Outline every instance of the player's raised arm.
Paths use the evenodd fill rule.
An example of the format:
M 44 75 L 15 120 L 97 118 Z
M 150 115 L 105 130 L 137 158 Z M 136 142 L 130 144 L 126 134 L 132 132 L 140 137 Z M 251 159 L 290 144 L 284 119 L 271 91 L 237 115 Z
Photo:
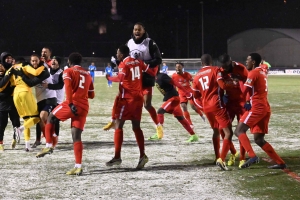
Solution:
M 95 97 L 94 86 L 92 81 L 89 87 L 88 96 L 88 98 L 93 99 Z

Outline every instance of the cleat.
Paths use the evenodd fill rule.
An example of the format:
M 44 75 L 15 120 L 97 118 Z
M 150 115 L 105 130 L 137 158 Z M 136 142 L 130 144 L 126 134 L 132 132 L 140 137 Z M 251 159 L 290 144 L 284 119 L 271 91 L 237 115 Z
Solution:
M 287 165 L 285 164 L 274 164 L 276 165 L 269 166 L 268 169 L 283 169 L 287 168 Z
M 202 115 L 201 117 L 204 123 L 206 120 L 206 118 Z
M 43 157 L 47 154 L 52 154 L 53 152 L 53 148 L 51 147 L 45 147 L 47 148 L 43 148 L 41 152 L 40 152 L 35 156 L 38 158 Z
M 52 146 L 54 150 L 57 145 L 58 141 L 58 136 L 54 137 L 52 137 Z
M 65 175 L 75 175 L 79 176 L 82 175 L 83 172 L 82 168 L 74 168 L 69 171 L 65 173 L 67 174 Z
M 162 139 L 164 135 L 163 132 L 163 126 L 162 125 L 158 125 L 156 129 L 156 132 L 158 139 Z
M 241 164 L 241 168 L 246 168 L 252 165 L 253 164 L 259 163 L 259 157 L 255 156 L 256 157 L 250 158 L 242 165 Z
M 247 161 L 245 160 L 240 160 L 239 164 L 239 168 L 241 168 L 241 166 Z
M 4 145 L 2 144 L 0 144 L 0 152 L 3 152 L 4 150 Z
M 196 142 L 200 139 L 199 138 L 196 134 L 192 135 L 191 135 L 189 139 L 188 138 L 187 142 Z
M 107 162 L 106 161 L 106 166 L 120 165 L 122 163 L 122 159 L 121 158 L 115 159 L 117 158 L 112 158 L 112 160 L 111 160 Z
M 111 129 L 112 128 L 114 128 L 115 124 L 115 122 L 109 122 L 108 124 L 103 127 L 103 130 L 107 131 Z
M 235 163 L 235 159 L 238 157 L 239 153 L 240 152 L 236 152 L 236 154 L 231 154 L 227 163 L 228 166 L 233 166 Z
M 39 141 L 35 141 L 33 145 L 32 144 L 31 148 L 35 148 L 40 145 L 43 144 Z
M 154 135 L 148 138 L 148 140 L 152 140 L 157 141 L 155 140 L 160 140 L 162 139 L 158 138 L 157 134 Z
M 219 158 L 218 158 L 216 162 L 216 165 L 220 167 L 222 170 L 226 171 L 229 169 L 226 167 L 226 163 L 221 160 L 223 159 Z
M 141 158 L 140 158 L 137 166 L 136 169 L 140 169 L 144 168 L 145 165 L 148 161 L 149 160 L 147 156 L 145 155 Z
M 16 139 L 13 139 L 11 145 L 11 149 L 15 149 L 17 143 Z
M 23 127 L 23 129 L 20 127 L 15 127 L 14 129 L 14 133 L 16 136 L 16 140 L 19 145 L 20 143 L 20 136 L 22 133 L 24 129 Z

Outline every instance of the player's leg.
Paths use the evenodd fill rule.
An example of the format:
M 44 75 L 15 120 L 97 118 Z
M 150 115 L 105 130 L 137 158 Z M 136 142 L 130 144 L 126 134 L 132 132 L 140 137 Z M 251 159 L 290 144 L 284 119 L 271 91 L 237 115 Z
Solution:
M 115 128 L 115 122 L 116 118 L 115 115 L 115 111 L 117 107 L 117 103 L 119 98 L 119 96 L 117 95 L 114 100 L 114 102 L 111 115 L 111 120 L 108 124 L 103 127 L 104 128 L 102 129 L 107 131 L 111 129 L 111 128 Z
M 190 115 L 188 111 L 187 105 L 188 101 L 186 97 L 184 96 L 180 96 L 180 105 L 183 111 L 183 114 L 184 116 L 188 121 L 191 125 L 192 127 L 193 125 L 193 124 L 191 120 Z
M 14 149 L 16 145 L 16 143 L 20 143 L 20 135 L 17 134 L 17 127 L 18 129 L 21 125 L 20 122 L 20 118 L 15 106 L 13 102 L 12 101 L 11 110 L 9 112 L 9 117 L 11 121 L 14 133 L 13 134 L 13 139 L 11 144 L 11 148 Z
M 39 112 L 41 120 L 40 121 L 37 125 L 36 123 L 36 139 L 34 143 L 34 144 L 30 147 L 35 148 L 41 144 L 40 140 L 41 142 L 42 128 L 43 130 L 45 126 L 45 122 L 47 119 L 47 118 L 45 119 L 45 117 L 43 118 L 42 119 L 43 115 L 41 112 L 43 111 L 43 109 L 46 105 L 46 100 L 47 99 L 43 100 L 37 103 L 38 112 Z
M 220 156 L 220 141 L 219 126 L 218 122 L 216 121 L 214 112 L 206 112 L 205 114 L 210 125 L 213 131 L 213 134 L 212 139 L 213 145 L 215 156 L 214 164 L 216 161 Z
M 8 123 L 8 111 L 0 111 L 0 151 L 4 151 L 4 148 L 3 141 L 5 129 Z
M 143 132 L 140 127 L 140 120 L 136 119 L 137 120 L 132 120 L 132 128 L 136 138 L 137 143 L 139 148 L 140 154 L 138 165 L 137 165 L 136 169 L 140 169 L 144 168 L 145 164 L 148 162 L 148 158 L 146 154 L 145 153 L 144 136 Z
M 82 168 L 82 160 L 83 146 L 81 138 L 82 130 L 75 127 L 72 127 L 71 130 L 73 143 L 73 147 L 75 160 L 75 165 L 73 169 L 70 170 L 65 174 L 70 175 L 81 175 L 83 171 Z
M 143 89 L 144 101 L 144 107 L 149 113 L 153 121 L 157 127 L 157 133 L 162 130 L 162 127 L 158 120 L 158 117 L 155 109 L 152 105 L 152 97 L 153 87 L 148 87 Z
M 201 117 L 204 122 L 205 120 L 205 118 L 201 110 L 202 108 L 201 106 L 197 104 L 196 100 L 194 98 L 193 96 L 193 98 L 189 100 L 191 108 Z

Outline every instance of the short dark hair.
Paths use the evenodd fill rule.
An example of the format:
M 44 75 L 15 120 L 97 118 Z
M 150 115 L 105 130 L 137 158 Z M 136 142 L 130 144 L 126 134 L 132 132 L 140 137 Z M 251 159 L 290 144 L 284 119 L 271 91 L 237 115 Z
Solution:
M 141 22 L 137 22 L 133 25 L 136 26 L 134 25 L 139 25 L 143 27 L 145 29 L 146 29 L 143 23 Z
M 257 53 L 251 53 L 248 55 L 252 58 L 251 59 L 255 61 L 255 67 L 258 67 L 260 64 L 262 60 L 261 55 Z
M 37 54 L 33 54 L 29 57 L 39 57 L 37 58 L 41 57 Z
M 183 66 L 185 65 L 181 62 L 180 61 L 176 61 L 175 65 L 178 64 L 182 65 Z
M 212 63 L 212 57 L 208 54 L 203 54 L 201 57 L 202 66 L 203 64 L 207 65 L 211 65 Z
M 82 61 L 82 56 L 81 54 L 77 52 L 74 52 L 70 54 L 68 58 L 69 61 L 71 65 L 80 65 Z
M 230 56 L 226 53 L 222 54 L 220 57 L 219 55 L 219 59 L 218 59 L 221 64 L 223 64 L 231 60 Z
M 51 47 L 45 46 L 43 48 L 47 49 L 51 52 L 49 53 L 52 53 L 52 49 L 50 48 Z
M 125 57 L 128 56 L 130 51 L 128 46 L 124 45 L 120 45 L 122 46 L 119 46 L 118 50 L 119 48 L 119 50 Z

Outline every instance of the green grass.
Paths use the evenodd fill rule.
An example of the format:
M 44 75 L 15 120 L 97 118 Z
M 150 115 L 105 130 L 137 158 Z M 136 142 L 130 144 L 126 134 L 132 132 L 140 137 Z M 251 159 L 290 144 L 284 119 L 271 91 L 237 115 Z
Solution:
M 299 144 L 299 115 L 300 106 L 299 102 L 300 92 L 300 76 L 269 76 L 268 80 L 269 96 L 269 100 L 272 111 L 272 117 L 269 125 L 270 131 L 266 138 L 273 146 L 278 153 L 286 162 L 289 170 L 300 176 L 300 151 L 299 146 L 294 149 L 290 146 L 289 147 L 290 140 L 298 140 Z M 237 166 L 230 168 L 233 170 L 228 172 L 228 175 L 237 181 L 237 184 L 232 186 L 244 191 L 245 189 L 247 194 L 240 194 L 259 199 L 300 199 L 300 183 L 290 176 L 285 172 L 281 170 L 270 170 L 266 167 L 272 164 L 263 160 L 259 164 L 251 166 L 250 169 L 239 170 Z M 105 98 L 109 100 L 108 106 L 112 106 L 113 99 L 116 92 L 116 84 L 114 84 L 114 88 L 107 88 L 104 82 L 103 81 L 96 82 L 96 88 L 101 87 L 102 91 L 101 93 L 105 94 Z M 156 89 L 153 98 L 153 105 L 157 108 L 161 104 L 162 96 Z M 267 155 L 252 142 L 259 156 L 266 159 Z M 192 164 L 201 165 L 205 165 L 210 162 L 206 159 L 199 161 L 193 161 Z M 192 156 L 197 156 L 196 153 L 189 155 Z M 143 116 L 147 116 L 148 114 L 144 112 Z M 167 118 L 166 123 L 171 123 Z M 248 134 L 251 140 L 253 136 Z M 209 155 L 213 152 L 206 152 Z M 190 115 L 195 115 L 192 111 Z

